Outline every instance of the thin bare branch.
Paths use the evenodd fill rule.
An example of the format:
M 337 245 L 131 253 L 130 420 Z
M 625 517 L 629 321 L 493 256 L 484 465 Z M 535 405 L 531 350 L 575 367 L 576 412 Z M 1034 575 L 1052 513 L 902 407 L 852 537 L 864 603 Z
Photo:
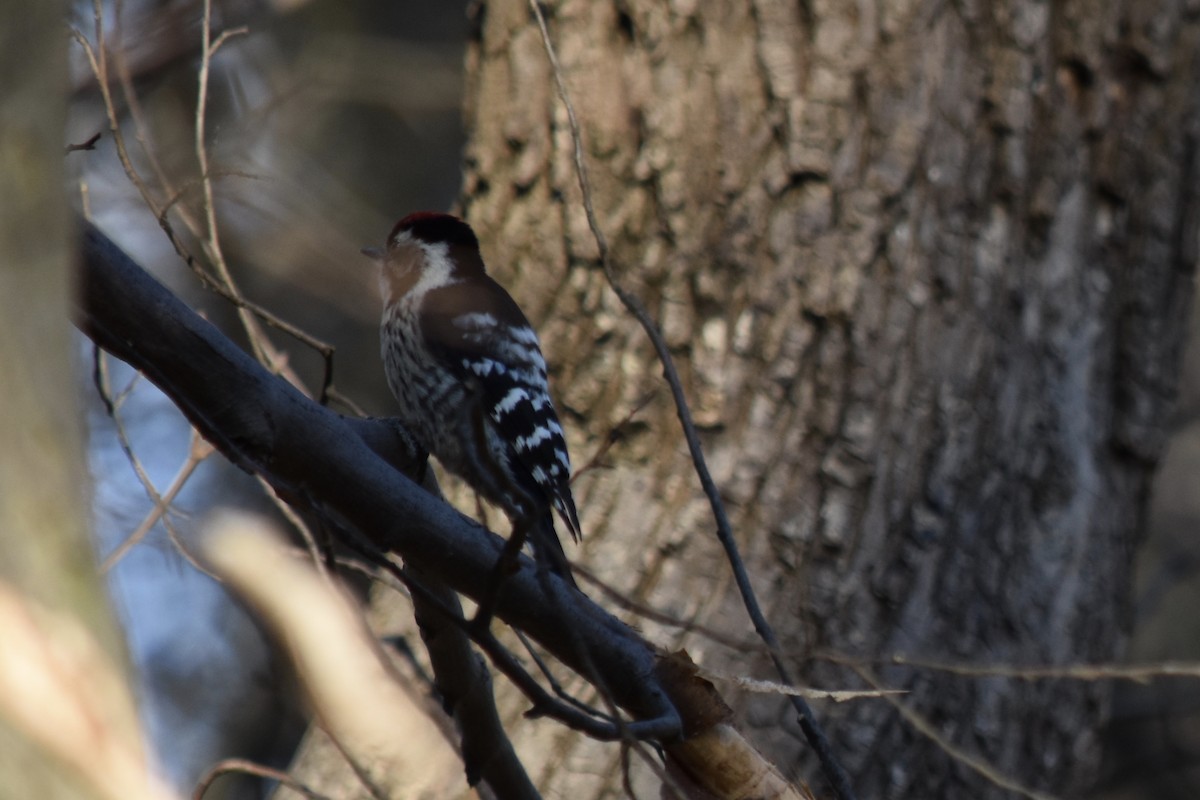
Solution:
M 812 699 L 825 699 L 840 703 L 852 700 L 879 698 L 885 695 L 907 695 L 909 690 L 824 690 L 807 687 L 796 687 L 772 681 L 759 680 L 740 676 L 720 675 L 707 670 L 701 670 L 700 674 L 710 679 L 724 681 L 732 683 L 742 690 L 753 693 L 797 695 Z
M 316 539 L 310 527 L 290 504 L 286 502 L 263 476 L 259 475 L 255 477 L 263 490 L 281 514 L 297 532 L 305 543 L 308 555 L 319 575 L 325 580 L 331 580 L 326 564 L 326 560 Z
M 870 685 L 885 692 L 880 696 L 893 706 L 902 717 L 918 732 L 933 742 L 949 756 L 956 761 L 971 769 L 996 786 L 1033 800 L 1056 800 L 1055 796 L 1032 789 L 1023 785 L 1016 780 L 1003 774 L 982 759 L 967 752 L 950 741 L 940 733 L 931 721 L 887 691 L 880 680 L 869 670 L 864 667 L 854 667 L 855 671 Z
M 449 608 L 460 620 L 463 615 L 458 595 L 429 576 L 417 573 L 416 577 L 440 602 L 436 605 L 426 603 L 425 595 L 409 593 L 414 605 L 415 617 L 428 652 L 437 687 L 445 708 L 453 718 L 461 740 L 461 750 L 470 786 L 481 780 L 499 797 L 517 800 L 539 800 L 540 795 L 517 755 L 503 727 L 494 699 L 491 676 L 483 661 L 471 647 L 467 632 L 441 613 L 441 608 Z M 406 567 L 411 574 L 415 569 Z
M 212 0 L 203 0 L 201 61 L 198 76 L 198 91 L 195 116 L 195 147 L 202 193 L 202 211 L 205 221 L 203 247 L 217 274 L 220 282 L 232 295 L 240 299 L 242 295 L 230 273 L 221 244 L 206 142 L 207 108 L 211 60 L 221 44 L 228 40 L 230 34 L 245 33 L 245 29 L 224 32 L 213 43 L 211 30 Z M 244 306 L 238 305 L 238 315 L 256 358 L 275 374 L 283 374 L 288 371 L 286 357 L 275 349 L 253 315 Z M 290 381 L 299 386 L 300 382 L 289 377 Z
M 745 607 L 759 635 L 768 646 L 777 671 L 784 683 L 796 685 L 784 659 L 778 638 L 762 611 L 739 551 L 720 493 L 708 469 L 700 441 L 678 373 L 666 342 L 653 319 L 638 298 L 621 285 L 612 266 L 606 238 L 597 219 L 583 147 L 582 134 L 539 0 L 529 0 L 556 83 L 559 95 L 567 113 L 574 151 L 575 167 L 588 224 L 597 245 L 600 262 L 608 283 L 626 308 L 643 327 L 660 360 L 692 458 L 695 469 L 716 521 L 718 537 L 725 551 Z M 797 712 L 801 728 L 816 753 L 828 780 L 840 800 L 853 800 L 855 796 L 849 778 L 809 706 L 801 697 L 791 695 L 790 699 Z
M 623 437 L 625 429 L 633 422 L 636 417 L 654 398 L 654 394 L 650 393 L 636 403 L 630 411 L 616 425 L 612 426 L 607 434 L 590 458 L 574 471 L 569 482 L 573 484 L 584 474 L 601 466 L 603 458 L 616 443 Z
M 565 702 L 578 709 L 584 713 L 599 719 L 604 719 L 615 724 L 619 720 L 611 715 L 606 714 L 568 693 L 555 676 L 532 642 L 518 629 L 512 629 L 515 634 L 555 695 Z
M 1200 662 L 1169 661 L 1147 664 L 1072 664 L 1048 666 L 1027 666 L 996 664 L 974 665 L 912 659 L 902 655 L 892 656 L 891 663 L 919 669 L 943 672 L 969 677 L 1001 677 L 1029 681 L 1052 679 L 1065 679 L 1085 681 L 1122 680 L 1143 683 L 1166 677 L 1200 678 Z
M 132 444 L 120 413 L 120 405 L 128 393 L 128 389 L 116 400 L 112 394 L 105 360 L 98 347 L 94 354 L 95 362 L 94 376 L 96 387 L 109 413 L 121 448 L 153 506 L 150 516 L 155 518 L 139 536 L 141 527 L 125 540 L 131 547 L 145 535 L 156 521 L 160 520 L 174 540 L 178 538 L 169 515 L 170 503 L 156 488 L 133 449 Z M 180 472 L 187 471 L 190 476 L 186 461 Z
M 116 0 L 114 7 L 114 33 L 115 45 L 112 53 L 118 80 L 121 86 L 123 98 L 134 128 L 134 137 L 156 178 L 159 189 L 169 197 L 174 194 L 170 179 L 159 158 L 155 149 L 149 145 L 149 128 L 146 124 L 139 97 L 135 89 L 132 73 L 124 44 L 124 0 Z M 198 228 L 190 214 L 185 209 L 181 209 L 181 216 L 186 226 L 196 235 Z M 173 198 L 165 204 L 156 216 L 164 218 L 174 202 Z
M 126 175 L 142 197 L 147 206 L 159 217 L 158 206 L 147 185 L 134 166 L 128 152 L 109 84 L 107 65 L 107 50 L 103 22 L 103 9 L 101 0 L 93 0 L 95 48 L 78 29 L 71 28 L 72 36 L 84 52 L 100 90 L 116 151 Z M 160 224 L 164 224 L 169 239 L 178 247 L 174 233 L 161 217 Z
M 122 49 L 118 48 L 115 60 L 125 99 L 135 126 L 135 137 L 145 153 L 158 181 L 169 200 L 160 204 L 134 165 L 129 154 L 108 79 L 107 48 L 100 0 L 94 0 L 93 5 L 96 43 L 94 47 L 78 29 L 71 28 L 71 35 L 83 51 L 99 87 L 118 157 L 123 169 L 164 232 L 175 251 L 206 287 L 233 303 L 241 317 L 250 314 L 269 326 L 277 329 L 320 354 L 324 363 L 324 374 L 319 398 L 323 405 L 334 395 L 334 347 L 276 316 L 271 312 L 244 298 L 228 278 L 227 267 L 222 277 L 210 274 L 190 252 L 170 223 L 168 212 L 175 208 L 192 235 L 206 244 L 205 250 L 220 272 L 225 263 L 220 254 L 218 238 L 215 258 L 202 226 L 179 201 L 187 190 L 176 191 L 148 142 L 147 128 Z M 269 344 L 260 328 L 253 326 L 258 332 L 247 330 L 254 347 L 267 347 L 270 358 L 264 358 L 256 351 L 264 365 L 288 378 L 299 390 L 306 391 L 298 376 L 287 365 L 287 359 Z M 234 34 L 244 33 L 245 28 L 234 29 L 219 36 L 215 45 L 209 42 L 208 21 L 210 15 L 206 15 L 201 101 L 197 110 L 197 130 L 203 134 L 207 84 L 207 65 L 213 53 Z M 242 174 L 237 171 L 210 171 L 207 165 L 207 152 L 202 138 L 197 138 L 197 153 L 202 165 L 201 190 L 207 188 L 205 208 L 211 208 L 211 179 L 226 174 Z M 119 24 L 122 3 L 118 3 L 117 13 Z M 351 402 L 342 399 L 347 408 L 355 408 Z
M 753 651 L 770 652 L 766 646 L 756 641 L 749 641 L 733 636 L 691 620 L 684 620 L 633 599 L 602 579 L 592 571 L 583 566 L 575 565 L 572 571 L 586 582 L 596 587 L 609 599 L 621 607 L 641 617 L 663 625 L 676 628 L 687 633 L 696 633 L 714 642 L 739 652 Z
M 102 136 L 102 132 L 98 131 L 82 143 L 75 144 L 73 143 L 66 145 L 64 153 L 69 153 L 79 151 L 87 151 L 94 150 L 96 144 Z
M 595 716 L 590 706 L 570 697 L 560 700 L 545 690 L 488 628 L 477 625 L 463 616 L 460 607 L 456 609 L 445 603 L 438 592 L 427 587 L 409 570 L 405 570 L 377 552 L 352 531 L 347 531 L 343 541 L 404 585 L 416 605 L 419 601 L 428 613 L 437 613 L 457 627 L 483 650 L 493 664 L 529 699 L 533 706 L 526 716 L 552 718 L 597 740 L 612 741 L 628 738 L 661 738 L 659 731 L 668 729 L 672 723 L 666 718 L 622 725 L 608 717 L 609 723 Z M 562 692 L 556 683 L 556 695 Z M 571 645 L 578 648 L 577 642 Z
M 158 521 L 164 518 L 179 493 L 201 463 L 216 450 L 193 429 L 191 444 L 188 455 L 167 489 L 135 530 L 120 543 L 101 563 L 100 571 L 103 575 L 108 572 L 135 546 L 140 543 Z M 186 548 L 182 547 L 178 537 L 172 537 L 182 553 L 188 554 Z
M 217 778 L 229 774 L 244 774 L 275 781 L 311 800 L 332 800 L 329 797 L 313 790 L 284 771 L 279 770 L 244 759 L 230 758 L 218 762 L 211 767 L 199 781 L 192 795 L 192 800 L 201 800 Z

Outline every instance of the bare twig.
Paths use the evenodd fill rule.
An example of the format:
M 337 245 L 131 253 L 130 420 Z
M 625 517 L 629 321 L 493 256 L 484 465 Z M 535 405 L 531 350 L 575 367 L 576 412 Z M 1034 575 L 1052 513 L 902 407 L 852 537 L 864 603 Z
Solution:
M 534 658 L 558 698 L 548 693 L 489 629 L 463 617 L 460 609 L 451 608 L 438 593 L 427 588 L 411 572 L 400 568 L 390 560 L 372 552 L 371 546 L 360 541 L 353 531 L 346 531 L 346 541 L 354 548 L 404 584 L 416 605 L 419 601 L 429 614 L 435 612 L 459 628 L 482 649 L 491 661 L 534 705 L 525 715 L 531 717 L 548 717 L 600 741 L 608 741 L 669 738 L 668 732 L 677 722 L 666 718 L 628 722 L 621 718 L 610 700 L 611 714 L 604 715 L 565 692 L 536 655 L 519 629 L 514 629 Z M 592 674 L 589 678 L 604 695 L 602 683 L 594 674 L 598 672 L 580 640 L 573 640 L 570 646 Z
M 827 650 L 797 652 L 783 649 L 783 654 L 793 658 L 805 657 L 854 668 L 868 664 L 905 666 L 914 669 L 941 672 L 972 678 L 998 677 L 1024 681 L 1053 680 L 1103 681 L 1114 680 L 1148 683 L 1160 678 L 1181 678 L 1200 679 L 1200 662 L 1168 661 L 1144 664 L 1074 664 L 1052 665 L 970 664 L 913 658 L 902 654 L 863 659 Z M 575 575 L 601 591 L 609 600 L 643 618 L 690 633 L 695 633 L 718 644 L 740 652 L 769 652 L 765 645 L 740 639 L 691 620 L 681 619 L 633 599 L 583 566 L 575 565 L 573 569 Z M 727 678 L 736 682 L 741 679 Z
M 244 759 L 230 758 L 215 763 L 201 778 L 192 794 L 192 800 L 203 800 L 204 796 L 216 779 L 223 775 L 234 773 L 250 775 L 275 781 L 302 795 L 310 800 L 332 800 L 327 796 L 316 792 L 284 771 L 279 770 Z
M 206 228 L 205 249 L 217 272 L 221 282 L 233 296 L 241 300 L 242 296 L 231 275 L 221 247 L 205 136 L 208 86 L 211 60 L 221 46 L 234 36 L 243 35 L 249 31 L 244 26 L 222 32 L 215 40 L 211 40 L 211 0 L 204 0 L 202 28 L 202 56 L 199 73 L 199 88 L 195 124 L 195 143 L 200 172 Z M 257 358 L 270 370 L 285 375 L 294 385 L 301 386 L 299 378 L 288 365 L 286 355 L 274 347 L 255 317 L 244 304 L 238 304 L 238 314 Z M 326 403 L 333 383 L 332 349 L 329 345 L 319 346 L 314 338 L 303 334 L 308 343 L 320 352 L 325 360 L 325 372 L 319 399 L 322 404 Z
M 154 507 L 138 527 L 103 563 L 100 571 L 107 572 L 160 521 L 180 554 L 199 571 L 207 572 L 189 552 L 169 515 L 171 503 L 201 462 L 215 450 L 193 429 L 191 446 L 186 460 L 175 477 L 166 495 L 160 494 L 135 453 L 119 411 L 122 403 L 132 389 L 132 384 L 115 399 L 109 385 L 108 373 L 101 350 L 97 348 L 94 353 L 95 361 L 94 376 L 96 387 L 111 419 L 118 443 Z
M 329 351 L 327 359 L 327 380 L 323 390 L 323 396 L 317 399 L 322 403 L 326 401 L 340 405 L 357 417 L 364 418 L 368 416 L 365 410 L 352 399 L 335 388 L 332 381 L 332 365 L 333 347 L 329 345 Z
M 69 153 L 79 151 L 87 151 L 94 150 L 96 145 L 103 133 L 98 131 L 82 143 L 65 145 L 65 153 Z
M 94 346 L 92 351 L 93 361 L 93 369 L 92 374 L 93 384 L 109 416 L 115 414 L 117 410 L 132 393 L 142 377 L 141 373 L 135 373 L 126 386 L 115 396 L 111 394 L 111 389 L 103 349 Z
M 708 639 L 738 652 L 757 651 L 768 652 L 766 646 L 757 642 L 744 640 L 727 634 L 694 621 L 681 619 L 633 599 L 602 579 L 586 567 L 577 565 L 573 568 L 576 575 L 597 588 L 608 598 L 623 608 L 639 616 L 657 623 L 679 629 L 686 633 L 696 633 Z
M 622 742 L 622 759 L 623 787 L 630 798 L 637 798 L 632 785 L 628 753 L 631 752 L 637 755 L 643 762 L 673 794 L 663 792 L 660 797 L 675 798 L 711 797 L 712 795 L 702 790 L 696 792 L 683 785 L 679 775 L 673 773 L 664 763 L 661 750 L 652 751 L 644 742 Z M 776 800 L 792 800 L 789 798 L 776 798 Z
M 199 168 L 202 193 L 202 209 L 205 219 L 204 248 L 221 282 L 231 294 L 240 298 L 241 294 L 231 275 L 221 246 L 206 141 L 207 105 L 211 60 L 220 47 L 233 36 L 246 34 L 249 30 L 243 27 L 223 32 L 213 41 L 211 37 L 211 0 L 203 0 L 201 61 L 198 76 L 198 91 L 195 116 L 195 150 Z M 239 306 L 238 314 L 255 355 L 270 371 L 279 373 L 287 363 L 270 342 L 254 317 L 243 306 Z
M 611 448 L 623 437 L 625 428 L 629 426 L 640 412 L 654 399 L 654 393 L 649 393 L 634 405 L 624 418 L 611 428 L 591 457 L 578 468 L 574 472 L 569 481 L 573 484 L 582 475 L 601 466 L 602 460 Z
M 96 43 L 94 48 L 83 33 L 75 28 L 70 29 L 72 36 L 82 49 L 92 71 L 96 78 L 108 119 L 110 129 L 118 157 L 127 176 L 138 191 L 149 208 L 156 210 L 157 204 L 145 182 L 135 168 L 129 156 L 108 82 L 106 49 L 104 37 L 102 0 L 93 0 L 94 32 Z M 168 225 L 165 229 L 174 244 L 177 240 Z M 161 218 L 160 224 L 166 223 Z
M 951 758 L 974 771 L 988 781 L 999 787 L 1033 800 L 1056 800 L 1055 796 L 1026 787 L 1014 779 L 1001 773 L 986 761 L 961 749 L 938 732 L 933 722 L 885 690 L 880 696 L 895 708 L 900 715 L 918 732 L 933 742 Z M 854 667 L 855 671 L 869 684 L 877 690 L 884 690 L 882 682 L 865 667 Z
M 176 498 L 200 464 L 214 452 L 214 448 L 193 429 L 191 443 L 187 457 L 166 491 L 155 503 L 154 507 L 146 516 L 135 530 L 120 543 L 103 561 L 99 569 L 102 574 L 109 572 L 124 556 L 130 550 L 144 538 L 158 521 L 164 518 Z M 194 561 L 187 552 L 186 548 L 179 546 L 183 543 L 176 535 L 171 538 L 190 561 Z
M 745 607 L 759 635 L 768 646 L 777 671 L 784 683 L 796 685 L 784 660 L 778 638 L 762 611 L 750 581 L 718 489 L 708 469 L 701 445 L 678 373 L 666 342 L 653 319 L 638 298 L 621 285 L 612 267 L 607 242 L 596 216 L 584 153 L 581 131 L 539 1 L 529 0 L 529 4 L 536 19 L 561 99 L 566 110 L 573 144 L 575 165 L 588 224 L 597 245 L 600 262 L 608 283 L 626 308 L 643 327 L 660 360 L 692 458 L 695 469 L 716 521 L 718 538 L 724 548 Z M 809 706 L 801 697 L 791 695 L 790 699 L 798 715 L 801 728 L 821 763 L 827 778 L 840 800 L 852 800 L 855 796 L 848 777 Z
M 345 530 L 344 542 L 403 584 L 416 603 L 419 598 L 429 612 L 436 612 L 460 629 L 486 654 L 491 662 L 534 704 L 526 715 L 530 717 L 548 717 L 598 740 L 613 741 L 629 738 L 670 738 L 669 732 L 677 721 L 665 718 L 626 723 L 616 720 L 608 722 L 593 716 L 591 707 L 573 698 L 560 700 L 545 690 L 489 629 L 480 626 L 462 616 L 461 611 L 448 606 L 439 595 L 425 586 L 409 572 L 399 567 L 350 530 Z M 575 641 L 572 646 L 577 651 L 580 645 Z
M 323 726 L 318 726 L 326 735 L 334 747 L 339 753 L 355 775 L 361 785 L 369 794 L 372 800 L 391 800 L 386 789 L 380 785 L 379 781 L 371 776 L 364 763 L 339 740 L 333 733 Z
M 155 174 L 157 181 L 169 199 L 159 208 L 150 203 L 150 208 L 172 241 L 177 253 L 181 254 L 203 284 L 239 308 L 250 312 L 265 324 L 278 330 L 318 353 L 324 361 L 325 371 L 321 397 L 333 397 L 333 358 L 335 347 L 284 320 L 261 306 L 245 298 L 237 291 L 203 268 L 195 259 L 184 253 L 182 243 L 176 240 L 167 220 L 168 213 L 175 209 L 189 231 L 198 239 L 203 239 L 202 225 L 181 201 L 193 188 L 202 188 L 205 179 L 230 176 L 255 179 L 259 176 L 239 170 L 230 169 L 220 170 L 205 169 L 203 179 L 185 183 L 183 189 L 175 189 L 169 177 L 148 140 L 149 132 L 133 82 L 123 47 L 118 46 L 114 53 L 118 77 L 134 128 L 135 137 Z M 117 2 L 116 18 L 119 26 L 122 18 L 121 7 L 123 3 Z M 223 33 L 213 51 L 228 37 Z M 296 379 L 292 381 L 297 388 L 304 389 Z M 226 33 L 238 33 L 246 31 L 242 28 Z
M 232 303 L 244 319 L 247 313 L 277 329 L 320 354 L 324 363 L 324 374 L 319 398 L 322 405 L 334 396 L 334 347 L 311 335 L 243 297 L 228 277 L 227 267 L 222 275 L 211 275 L 191 253 L 175 231 L 168 218 L 168 211 L 178 208 L 181 219 L 193 236 L 205 243 L 210 258 L 221 270 L 226 265 L 219 249 L 219 240 L 214 254 L 200 223 L 178 202 L 185 192 L 174 190 L 164 169 L 147 142 L 147 130 L 122 50 L 118 49 L 116 59 L 118 75 L 135 129 L 135 137 L 146 154 L 157 179 L 170 200 L 160 204 L 134 165 L 129 154 L 108 80 L 107 47 L 105 40 L 101 0 L 93 0 L 95 47 L 78 29 L 72 28 L 71 35 L 83 51 L 100 89 L 116 151 L 126 175 L 156 219 L 177 254 L 205 285 Z M 286 358 L 272 347 L 259 327 L 254 325 L 247 332 L 260 360 L 272 371 L 283 375 L 300 390 L 306 391 L 298 376 L 287 364 Z M 202 95 L 206 94 L 208 63 L 216 50 L 230 38 L 247 30 L 241 27 L 221 34 L 214 43 L 209 41 L 209 14 L 205 14 Z M 197 153 L 202 165 L 201 188 L 207 187 L 205 210 L 211 209 L 211 179 L 221 174 L 241 174 L 234 171 L 209 171 L 203 138 L 197 140 Z M 206 97 L 202 96 L 197 111 L 197 130 L 203 134 Z M 351 402 L 341 398 L 346 407 L 357 410 Z M 122 3 L 118 3 L 117 13 L 119 21 Z M 259 350 L 265 350 L 269 358 L 263 357 Z
M 292 506 L 287 503 L 260 474 L 256 477 L 266 496 L 270 498 L 280 513 L 293 527 L 305 543 L 308 555 L 319 575 L 325 580 L 329 580 L 330 576 L 321 549 L 310 527 Z
M 129 115 L 134 127 L 134 136 L 154 173 L 160 189 L 170 197 L 174 192 L 169 177 L 154 149 L 148 143 L 149 129 L 146 124 L 139 97 L 135 89 L 124 43 L 124 0 L 116 0 L 114 7 L 114 35 L 115 43 L 113 54 L 117 75 Z M 186 209 L 181 209 L 180 215 L 187 227 L 197 236 L 198 226 Z M 168 211 L 176 201 L 172 197 L 155 216 L 164 220 Z
M 969 677 L 999 677 L 1030 681 L 1049 679 L 1064 679 L 1085 681 L 1122 680 L 1140 683 L 1148 683 L 1157 678 L 1169 677 L 1200 678 L 1200 662 L 1169 661 L 1147 664 L 1072 664 L 1048 666 L 1027 666 L 996 664 L 974 665 L 912 659 L 902 655 L 892 656 L 891 663 L 919 669 L 943 672 Z
M 569 694 L 553 674 L 545 660 L 541 656 L 533 644 L 523 632 L 514 628 L 513 632 L 521 643 L 554 693 L 565 702 L 594 717 L 616 723 L 617 719 L 598 710 L 588 704 Z
M 824 699 L 839 703 L 861 699 L 873 699 L 888 695 L 907 695 L 909 690 L 885 690 L 881 689 L 871 690 L 824 690 L 807 687 L 796 687 L 772 681 L 765 681 L 739 676 L 721 675 L 708 670 L 700 670 L 699 674 L 709 679 L 729 682 L 746 692 L 765 694 L 797 695 L 812 699 Z
M 424 594 L 408 592 L 414 604 L 414 614 L 427 650 L 444 707 L 453 718 L 461 739 L 461 751 L 470 785 L 483 780 L 498 797 L 520 800 L 539 800 L 540 795 L 517 755 L 502 724 L 495 704 L 491 676 L 483 661 L 471 647 L 467 632 L 441 613 L 441 608 L 448 608 L 462 619 L 461 603 L 457 594 L 427 575 L 421 575 L 412 567 L 405 567 L 409 574 L 417 572 L 416 579 L 441 602 L 435 605 L 428 603 Z

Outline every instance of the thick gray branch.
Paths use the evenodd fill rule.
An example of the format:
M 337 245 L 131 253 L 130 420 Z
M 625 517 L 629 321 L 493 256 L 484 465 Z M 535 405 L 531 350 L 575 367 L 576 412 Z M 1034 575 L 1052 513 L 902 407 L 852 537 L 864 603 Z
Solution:
M 89 225 L 84 233 L 79 327 L 101 347 L 137 368 L 172 399 L 200 432 L 239 467 L 262 476 L 296 505 L 327 516 L 356 531 L 382 551 L 397 553 L 409 564 L 459 592 L 478 599 L 499 556 L 503 540 L 426 493 L 378 454 L 403 451 L 405 444 L 388 421 L 350 421 L 302 396 L 282 379 L 272 375 L 136 265 L 100 231 Z M 496 616 L 524 631 L 571 668 L 587 674 L 589 664 L 600 673 L 614 700 L 645 724 L 631 726 L 639 735 L 670 739 L 679 734 L 679 716 L 655 677 L 656 653 L 634 631 L 552 576 L 539 576 L 531 560 L 521 558 L 518 571 L 507 579 L 496 605 Z

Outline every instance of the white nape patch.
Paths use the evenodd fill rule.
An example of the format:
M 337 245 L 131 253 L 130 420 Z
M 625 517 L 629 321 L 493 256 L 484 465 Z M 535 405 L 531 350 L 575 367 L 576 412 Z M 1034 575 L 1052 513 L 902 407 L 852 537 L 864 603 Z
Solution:
M 529 394 L 525 389 L 518 387 L 511 388 L 503 399 L 494 407 L 492 416 L 495 421 L 499 422 L 502 417 L 513 410 L 520 401 L 529 399 Z
M 460 329 L 471 331 L 484 330 L 497 326 L 497 319 L 490 313 L 477 312 L 460 315 L 453 320 L 453 324 Z
M 453 284 L 458 282 L 454 275 L 455 263 L 449 256 L 449 246 L 445 243 L 433 243 L 416 242 L 425 255 L 425 264 L 420 277 L 411 291 L 412 295 L 418 297 L 422 296 L 429 291 Z M 405 235 L 411 240 L 411 234 L 407 231 L 395 237 L 398 242 Z
M 392 238 L 388 256 L 384 263 L 380 286 L 386 303 L 402 299 L 409 314 L 418 307 L 425 294 L 432 290 L 455 284 L 460 280 L 455 274 L 455 264 L 449 256 L 449 248 L 445 243 L 428 244 L 415 239 L 405 230 Z M 409 283 L 411 273 L 416 273 L 416 282 L 410 286 L 402 297 L 396 294 L 397 287 Z

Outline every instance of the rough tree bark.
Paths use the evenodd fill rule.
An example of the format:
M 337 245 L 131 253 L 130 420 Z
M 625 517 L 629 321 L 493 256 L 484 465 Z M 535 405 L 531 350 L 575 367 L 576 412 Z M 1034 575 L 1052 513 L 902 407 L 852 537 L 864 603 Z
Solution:
M 954 662 L 1044 664 L 1107 661 L 1119 652 L 1148 479 L 1160 454 L 1197 258 L 1200 32 L 1195 2 L 836 3 L 564 1 L 547 3 L 550 26 L 582 124 L 598 212 L 618 270 L 660 321 L 681 368 L 759 592 L 807 679 L 828 689 L 861 686 L 855 672 L 810 657 L 827 648 L 866 661 L 896 654 Z M 566 119 L 527 0 L 479 2 L 468 61 L 466 215 L 482 236 L 486 257 L 540 327 L 577 463 L 650 392 L 659 392 L 607 461 L 576 483 L 586 540 L 579 560 L 626 591 L 680 617 L 736 632 L 748 630 L 647 340 L 606 287 L 582 210 Z M 1106 690 L 1098 684 L 958 678 L 929 670 L 890 667 L 880 673 L 953 744 L 1031 788 L 1076 791 L 1095 775 Z M 888 702 L 870 701 L 819 709 L 863 797 L 1007 797 L 900 719 Z M 593 796 L 619 784 L 617 749 L 541 730 L 541 778 L 565 797 Z M 819 783 L 789 707 L 775 698 L 743 699 L 743 719 L 788 768 Z M 765 658 L 643 623 L 661 641 L 685 645 L 705 666 L 720 672 L 769 677 Z

